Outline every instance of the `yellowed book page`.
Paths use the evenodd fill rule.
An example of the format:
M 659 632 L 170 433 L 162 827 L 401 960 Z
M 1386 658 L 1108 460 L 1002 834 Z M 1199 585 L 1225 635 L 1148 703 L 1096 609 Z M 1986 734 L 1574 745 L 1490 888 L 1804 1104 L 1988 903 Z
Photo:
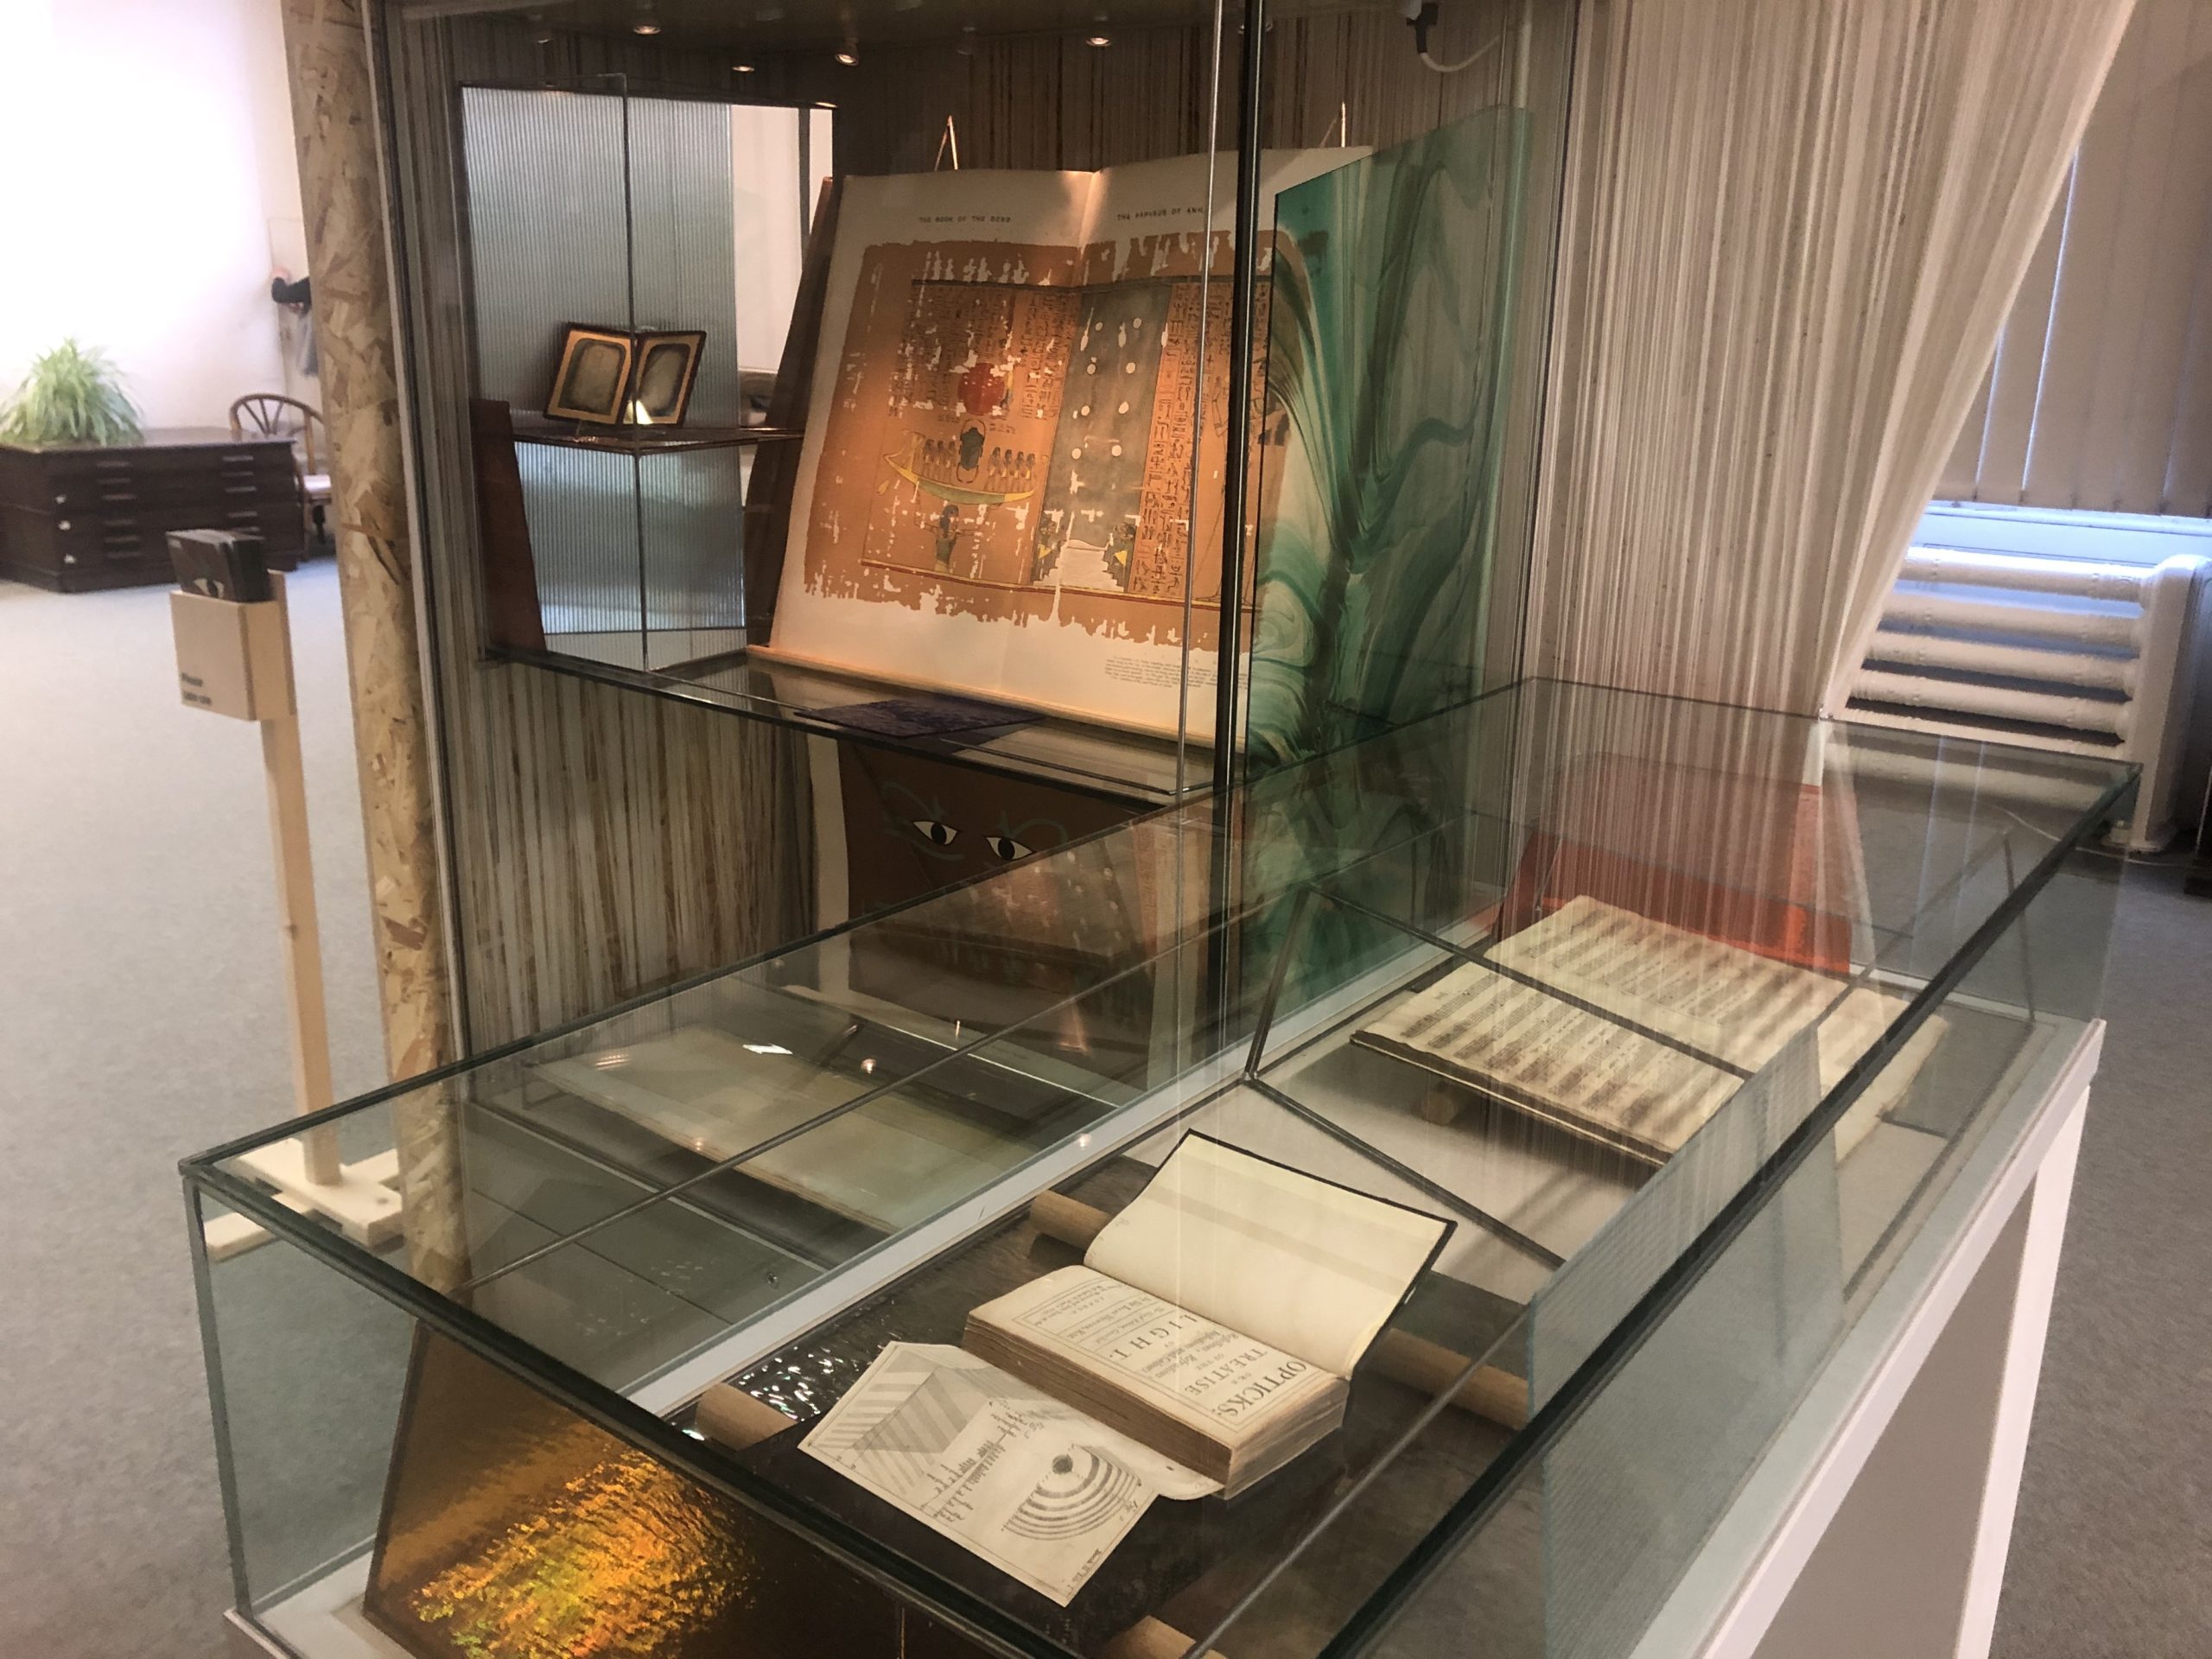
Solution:
M 1794 1036 L 1817 1019 L 1820 1088 L 1830 1090 L 1904 1012 L 1907 998 L 1770 958 L 1583 896 L 1496 946 L 1486 959 L 1755 1074 Z M 1876 1116 L 1895 1105 L 1946 1028 L 1940 1016 L 1931 1016 L 1861 1099 Z M 1854 1108 L 1853 1144 L 1872 1119 Z
M 1486 959 L 1751 1072 L 1757 1071 L 1793 1036 L 1845 994 L 1842 982 L 1624 911 L 1585 896 L 1494 946 Z
M 975 1310 L 970 1317 L 1060 1351 L 1076 1363 L 1232 1446 L 1243 1444 L 1332 1386 L 1338 1378 L 1306 1360 L 1084 1266 L 1073 1266 L 1048 1274 Z
M 1340 1376 L 1349 1376 L 1451 1228 L 1443 1219 L 1367 1196 L 1195 1135 L 1185 1137 L 1138 1198 L 1110 1220 L 1086 1251 L 1085 1265 Z
M 1397 1006 L 1360 1034 L 1369 1043 L 1422 1061 L 1572 1127 L 1664 1157 L 1675 1152 L 1738 1090 L 1741 1079 L 1611 1020 L 1476 964 L 1468 964 Z

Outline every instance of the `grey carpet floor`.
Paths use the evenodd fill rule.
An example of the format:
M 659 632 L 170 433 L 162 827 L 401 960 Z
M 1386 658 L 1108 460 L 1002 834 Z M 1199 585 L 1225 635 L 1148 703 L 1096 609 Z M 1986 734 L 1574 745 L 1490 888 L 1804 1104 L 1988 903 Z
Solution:
M 251 725 L 187 709 L 178 701 L 164 590 L 59 596 L 0 582 L 0 1655 L 49 1659 L 193 1659 L 232 1651 L 219 1620 L 231 1592 L 175 1160 L 289 1110 L 289 1042 L 258 734 Z M 334 569 L 320 560 L 294 576 L 291 588 L 336 1085 L 343 1095 L 385 1080 Z
M 2182 897 L 2177 870 L 2137 868 L 2123 887 L 2106 988 L 2108 1036 L 2089 1108 L 1993 1652 L 2000 1659 L 2204 1659 L 2212 1655 L 2212 901 Z
M 0 1655 L 53 1659 L 210 1659 L 238 1651 L 219 1623 L 231 1594 L 175 1160 L 273 1120 L 289 1109 L 286 1036 L 257 741 L 251 727 L 183 709 L 175 699 L 165 595 L 157 589 L 63 598 L 0 585 Z M 2136 870 L 2123 893 L 2107 1002 L 2113 1027 L 2087 1133 L 1996 1649 L 2000 1659 L 2201 1659 L 2212 1654 L 2212 905 L 2183 900 L 2171 870 Z M 334 573 L 323 563 L 296 577 L 293 592 L 337 1084 L 353 1093 L 383 1081 Z

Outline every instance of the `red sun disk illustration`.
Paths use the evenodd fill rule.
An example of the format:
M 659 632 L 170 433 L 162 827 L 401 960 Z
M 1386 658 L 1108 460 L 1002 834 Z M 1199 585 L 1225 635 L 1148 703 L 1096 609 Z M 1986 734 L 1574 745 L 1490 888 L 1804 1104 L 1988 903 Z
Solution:
M 966 371 L 960 382 L 959 396 L 963 412 L 972 415 L 981 416 L 995 410 L 1005 398 L 1008 384 L 1006 374 L 992 365 L 979 361 Z

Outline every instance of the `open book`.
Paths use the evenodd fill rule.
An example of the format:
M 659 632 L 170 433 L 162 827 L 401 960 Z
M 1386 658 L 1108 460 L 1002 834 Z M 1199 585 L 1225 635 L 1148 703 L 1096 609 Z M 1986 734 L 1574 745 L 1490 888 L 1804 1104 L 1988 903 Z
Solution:
M 1098 1234 L 1081 1264 L 1052 1273 L 970 1312 L 963 1345 L 969 1351 L 1181 1465 L 1217 1481 L 1233 1497 L 1312 1445 L 1342 1422 L 1351 1374 L 1447 1236 L 1451 1223 L 1272 1163 L 1200 1135 L 1187 1135 L 1142 1192 Z
M 1831 1090 L 1903 1012 L 1906 999 L 1770 958 L 1581 896 L 1402 1003 L 1354 1036 L 1355 1042 L 1405 1058 L 1583 1136 L 1654 1163 L 1670 1158 L 1719 1107 L 1804 1028 L 1816 1024 L 1818 1087 Z M 1846 1156 L 1899 1100 L 1947 1027 L 1932 1015 L 1870 1084 L 1837 1128 L 1836 1156 Z
M 961 1350 L 893 1341 L 805 1435 L 802 1451 L 1064 1606 L 1067 1605 L 1155 1498 L 1240 1493 L 1342 1422 L 1351 1374 L 1446 1239 L 1453 1224 L 1294 1171 L 1195 1134 L 1185 1135 L 1136 1199 L 1098 1232 L 1082 1264 L 1047 1274 L 972 1311 Z
M 1139 728 L 1174 730 L 1182 690 L 1184 630 L 1198 652 L 1216 651 L 1229 408 L 1232 194 L 1219 157 L 1201 154 L 1087 172 L 964 170 L 843 181 L 769 650 L 764 654 Z M 1338 149 L 1268 154 L 1262 163 L 1263 221 L 1274 194 L 1364 153 Z

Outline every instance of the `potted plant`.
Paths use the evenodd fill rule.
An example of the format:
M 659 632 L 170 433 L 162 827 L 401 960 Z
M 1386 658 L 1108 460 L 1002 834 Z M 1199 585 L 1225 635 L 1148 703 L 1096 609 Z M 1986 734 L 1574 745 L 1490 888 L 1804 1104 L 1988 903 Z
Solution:
M 73 338 L 37 359 L 12 397 L 0 410 L 0 442 L 31 446 L 131 444 L 143 436 L 137 410 L 122 388 L 120 374 L 103 352 L 82 348 Z

